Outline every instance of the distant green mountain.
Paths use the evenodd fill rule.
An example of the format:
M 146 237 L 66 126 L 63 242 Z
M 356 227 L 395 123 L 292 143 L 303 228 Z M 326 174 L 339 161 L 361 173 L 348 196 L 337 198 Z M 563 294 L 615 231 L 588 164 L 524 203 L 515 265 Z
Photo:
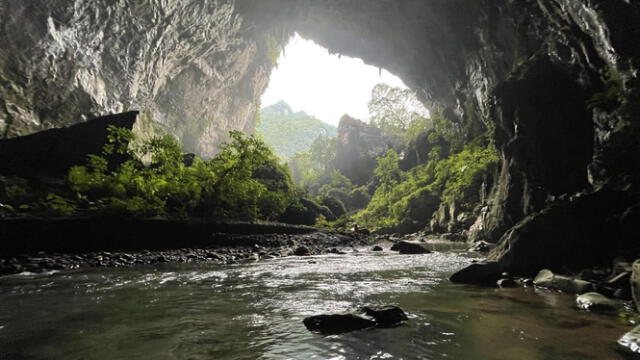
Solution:
M 263 108 L 261 112 L 261 119 L 256 131 L 262 135 L 266 143 L 273 147 L 275 152 L 280 158 L 284 160 L 288 159 L 297 153 L 308 151 L 312 143 L 318 136 L 323 135 L 330 137 L 335 137 L 338 133 L 336 127 L 326 123 L 303 112 L 293 112 L 290 106 L 285 101 L 281 101 L 273 105 Z

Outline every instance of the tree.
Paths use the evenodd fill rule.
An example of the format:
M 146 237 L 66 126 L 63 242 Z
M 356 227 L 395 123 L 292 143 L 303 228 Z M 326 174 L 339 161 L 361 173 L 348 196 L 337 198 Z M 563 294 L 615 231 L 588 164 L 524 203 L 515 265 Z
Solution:
M 371 98 L 368 104 L 371 124 L 381 129 L 386 133 L 395 135 L 406 136 L 408 131 L 414 136 L 421 131 L 425 131 L 430 127 L 429 112 L 416 97 L 415 93 L 408 89 L 393 87 L 382 83 L 375 86 L 372 91 Z

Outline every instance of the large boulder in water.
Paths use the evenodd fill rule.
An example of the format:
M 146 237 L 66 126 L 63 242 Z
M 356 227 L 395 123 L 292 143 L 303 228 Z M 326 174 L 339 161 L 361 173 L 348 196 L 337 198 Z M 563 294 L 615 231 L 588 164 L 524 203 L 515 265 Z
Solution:
M 405 241 L 401 241 L 395 244 L 389 249 L 393 251 L 397 251 L 401 254 L 426 254 L 432 252 L 420 244 L 412 242 Z
M 376 322 L 354 314 L 325 314 L 308 317 L 303 320 L 305 327 L 310 331 L 328 335 L 333 334 L 337 334 L 370 328 L 376 326 Z

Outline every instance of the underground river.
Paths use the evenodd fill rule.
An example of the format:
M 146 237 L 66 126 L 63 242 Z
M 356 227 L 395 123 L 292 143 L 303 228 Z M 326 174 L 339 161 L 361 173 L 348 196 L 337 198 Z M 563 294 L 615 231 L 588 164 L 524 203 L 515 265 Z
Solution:
M 632 328 L 618 317 L 582 312 L 575 309 L 574 296 L 532 288 L 496 289 L 451 284 L 447 279 L 450 274 L 479 257 L 450 243 L 429 243 L 434 253 L 423 255 L 399 255 L 387 251 L 376 253 L 363 248 L 348 254 L 282 258 L 234 265 L 168 264 L 122 268 L 96 268 L 46 274 L 22 274 L 0 277 L 0 359 L 397 359 L 463 359 L 468 360 L 623 359 L 614 348 L 619 335 Z M 367 330 L 332 336 L 323 336 L 308 332 L 302 323 L 304 316 L 352 310 L 362 305 L 394 304 L 403 308 L 411 317 L 407 324 L 397 328 Z

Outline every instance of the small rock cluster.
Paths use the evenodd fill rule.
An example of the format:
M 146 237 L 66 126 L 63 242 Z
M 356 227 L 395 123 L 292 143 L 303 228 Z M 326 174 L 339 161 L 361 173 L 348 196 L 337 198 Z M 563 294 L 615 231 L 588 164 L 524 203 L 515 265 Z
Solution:
M 0 257 L 0 275 L 4 275 L 25 272 L 39 273 L 54 270 L 67 270 L 88 267 L 119 267 L 145 264 L 206 262 L 224 264 L 231 264 L 247 261 L 257 261 L 263 259 L 271 259 L 286 256 L 305 256 L 328 253 L 339 254 L 345 254 L 347 252 L 337 249 L 367 244 L 366 238 L 344 233 L 317 232 L 303 235 L 281 234 L 253 235 L 212 234 L 212 246 L 203 248 L 184 248 L 154 251 L 150 250 L 132 251 L 106 251 L 77 254 L 49 253 L 41 252 L 4 258 Z

